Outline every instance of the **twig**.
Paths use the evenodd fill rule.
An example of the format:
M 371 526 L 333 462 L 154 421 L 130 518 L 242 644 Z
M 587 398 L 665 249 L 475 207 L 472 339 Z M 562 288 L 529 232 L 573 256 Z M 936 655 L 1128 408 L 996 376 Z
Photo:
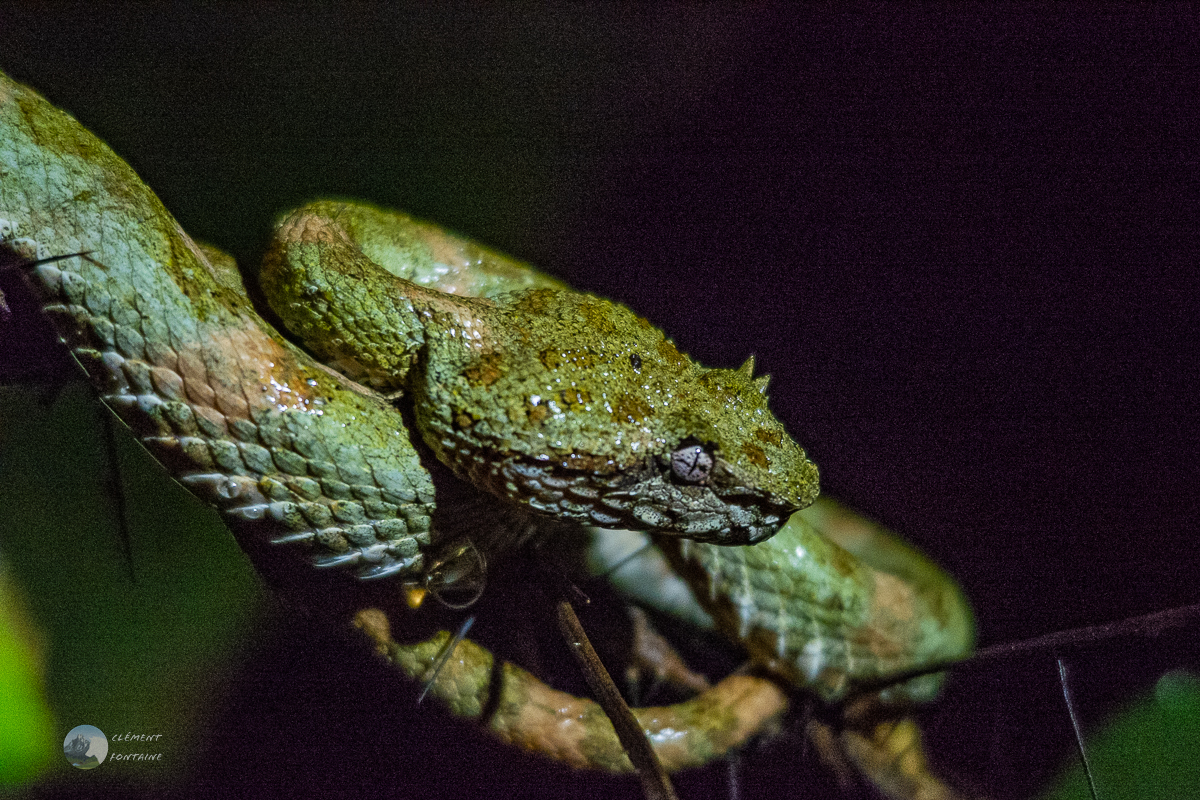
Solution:
M 1092 770 L 1087 755 L 1082 731 L 1082 727 L 1078 718 L 1068 680 L 1068 671 L 1065 663 L 1061 657 L 1056 656 L 1059 676 L 1065 702 L 1071 722 L 1085 775 L 1093 800 L 1098 800 L 1098 796 Z
M 1200 622 L 1200 603 L 1167 610 L 1104 624 L 1056 632 L 1015 642 L 997 644 L 977 651 L 971 656 L 961 659 L 940 662 L 875 681 L 856 683 L 854 692 L 869 693 L 925 675 L 941 672 L 948 669 L 978 666 L 1043 650 L 1056 650 L 1084 644 L 1090 644 L 1114 638 L 1141 636 L 1151 637 L 1160 635 L 1166 630 Z
M 557 620 L 562 633 L 580 665 L 586 680 L 597 701 L 609 718 L 621 743 L 638 774 L 647 800 L 677 800 L 677 796 L 666 773 L 639 723 L 620 694 L 615 684 L 591 644 L 582 625 L 569 601 L 561 599 L 557 606 Z

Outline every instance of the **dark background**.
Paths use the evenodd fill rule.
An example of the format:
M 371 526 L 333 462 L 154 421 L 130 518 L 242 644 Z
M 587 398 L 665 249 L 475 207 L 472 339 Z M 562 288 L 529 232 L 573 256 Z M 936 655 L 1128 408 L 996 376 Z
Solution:
M 628 303 L 705 365 L 731 367 L 755 353 L 758 371 L 772 374 L 771 407 L 822 468 L 823 488 L 902 532 L 959 579 L 976 607 L 983 646 L 1200 601 L 1195 452 L 1200 419 L 1196 257 L 1200 250 L 1200 30 L 1194 8 L 1165 5 L 1096 8 L 978 4 L 935 7 L 748 9 L 576 6 L 512 10 L 470 5 L 397 7 L 181 6 L 149 10 L 34 5 L 0 10 L 0 67 L 66 109 L 128 160 L 192 235 L 229 249 L 249 272 L 274 215 L 315 196 L 349 196 L 407 209 L 543 267 L 578 287 Z M 265 667 L 250 667 L 214 728 L 194 784 L 213 793 L 253 781 L 265 795 L 344 791 L 352 796 L 638 796 L 637 783 L 578 776 L 483 745 L 460 728 L 396 721 L 378 712 L 403 694 L 333 635 L 289 651 L 286 633 L 262 642 Z M 1050 656 L 961 674 L 930 719 L 931 749 L 945 770 L 1003 796 L 1026 796 L 1074 756 Z M 1194 628 L 1148 641 L 1109 643 L 1073 656 L 1084 720 L 1095 724 L 1170 668 L 1200 666 Z M 795 741 L 748 756 L 741 779 L 747 799 L 822 777 Z M 721 768 L 679 779 L 684 797 L 724 796 Z M 38 380 L 36 359 L 16 360 L 17 379 Z M 287 747 L 263 742 L 282 729 L 302 736 Z M 359 694 L 343 687 L 347 670 L 365 673 Z

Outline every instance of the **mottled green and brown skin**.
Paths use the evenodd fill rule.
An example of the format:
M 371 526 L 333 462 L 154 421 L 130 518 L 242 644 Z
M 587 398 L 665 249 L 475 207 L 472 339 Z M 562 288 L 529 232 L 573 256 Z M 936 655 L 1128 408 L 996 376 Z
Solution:
M 477 263 L 446 276 L 424 266 L 439 252 L 461 250 L 461 241 L 403 215 L 359 205 L 319 202 L 297 210 L 281 222 L 260 278 L 274 310 L 311 350 L 349 376 L 384 391 L 402 391 L 411 401 L 418 431 L 439 460 L 472 485 L 554 517 L 598 525 L 686 535 L 690 539 L 729 544 L 753 543 L 772 536 L 792 511 L 810 504 L 817 496 L 817 470 L 766 407 L 765 383 L 744 370 L 704 369 L 677 350 L 661 332 L 620 304 L 568 289 L 494 253 L 480 252 Z M 704 466 L 681 472 L 678 454 L 691 447 Z
M 254 311 L 231 259 L 192 241 L 127 165 L 65 113 L 0 74 L 0 266 L 21 268 L 47 316 L 108 405 L 184 486 L 225 513 L 246 542 L 271 541 L 304 546 L 320 566 L 351 565 L 360 577 L 424 581 L 465 541 L 486 549 L 547 528 L 582 525 L 636 529 L 653 535 L 715 622 L 771 671 L 830 700 L 842 697 L 855 680 L 873 679 L 960 655 L 970 646 L 969 613 L 948 578 L 890 537 L 827 505 L 790 517 L 817 497 L 817 471 L 766 408 L 765 382 L 742 370 L 705 370 L 682 354 L 655 328 L 618 304 L 570 290 L 531 269 L 406 216 L 352 204 L 314 203 L 284 218 L 266 260 L 264 286 L 276 311 L 322 362 L 289 342 Z M 735 675 L 685 707 L 643 712 L 646 727 L 689 733 L 662 744 L 674 767 L 698 764 L 736 746 L 787 704 L 771 681 Z M 504 738 L 583 767 L 629 768 L 601 714 L 575 725 L 578 758 L 562 724 L 562 699 L 530 675 L 511 670 L 507 693 L 488 723 Z M 462 678 L 458 670 L 491 658 L 467 644 L 432 688 L 452 709 L 469 717 L 488 705 L 491 681 Z M 443 639 L 408 646 L 392 641 L 385 612 L 362 608 L 357 622 L 404 673 L 422 679 Z M 929 696 L 928 681 L 896 693 L 899 699 Z M 447 505 L 480 506 L 486 512 L 457 517 Z M 453 472 L 452 485 L 434 475 L 439 463 Z

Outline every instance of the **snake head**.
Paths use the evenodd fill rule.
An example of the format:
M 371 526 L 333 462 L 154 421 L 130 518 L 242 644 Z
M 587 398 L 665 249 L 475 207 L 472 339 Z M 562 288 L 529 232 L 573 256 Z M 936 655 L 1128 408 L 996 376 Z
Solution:
M 696 540 L 727 544 L 753 543 L 772 536 L 794 511 L 810 504 L 818 494 L 818 471 L 768 409 L 764 378 L 754 379 L 752 359 L 739 370 L 703 368 L 682 353 L 658 330 L 622 305 L 581 293 L 538 288 L 485 300 L 466 300 L 453 314 L 431 315 L 413 385 L 416 420 L 428 445 L 460 476 L 504 498 L 526 504 L 546 514 L 601 526 L 682 535 Z
M 278 315 L 327 364 L 378 389 L 408 396 L 419 432 L 439 460 L 475 486 L 548 515 L 601 526 L 682 535 L 695 540 L 728 544 L 748 544 L 772 536 L 793 512 L 810 504 L 818 496 L 818 471 L 767 408 L 764 378 L 754 379 L 752 360 L 738 370 L 705 369 L 683 354 L 660 331 L 622 305 L 568 289 L 526 267 L 399 213 L 323 201 L 301 209 L 284 218 L 264 263 L 261 283 Z

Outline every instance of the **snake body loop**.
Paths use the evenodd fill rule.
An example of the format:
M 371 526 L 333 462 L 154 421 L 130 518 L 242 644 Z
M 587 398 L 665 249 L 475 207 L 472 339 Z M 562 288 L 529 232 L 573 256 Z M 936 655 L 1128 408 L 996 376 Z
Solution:
M 21 268 L 45 315 L 110 408 L 184 487 L 225 514 L 253 553 L 270 541 L 304 553 L 320 568 L 351 568 L 359 577 L 423 581 L 466 542 L 485 552 L 555 526 L 626 527 L 648 532 L 657 544 L 692 619 L 711 620 L 773 674 L 834 701 L 854 684 L 960 655 L 970 648 L 970 612 L 949 578 L 893 537 L 829 503 L 790 516 L 817 496 L 817 470 L 767 409 L 765 378 L 754 378 L 752 360 L 741 370 L 703 369 L 624 306 L 570 290 L 536 271 L 403 215 L 351 204 L 315 203 L 285 217 L 266 259 L 265 284 L 277 311 L 325 364 L 287 340 L 255 312 L 231 258 L 191 240 L 128 166 L 64 112 L 0 74 L 0 266 Z M 472 717 L 491 707 L 490 727 L 505 739 L 582 767 L 629 769 L 606 723 L 589 703 L 562 696 L 508 664 L 496 699 L 491 656 L 466 641 L 432 690 L 456 713 Z M 769 679 L 735 675 L 684 706 L 638 712 L 662 756 L 675 768 L 703 763 L 738 745 L 786 706 L 785 694 Z M 421 681 L 444 639 L 409 645 L 392 640 L 387 611 L 358 606 L 355 622 L 404 673 Z M 919 679 L 894 690 L 888 701 L 928 699 L 937 679 Z M 362 383 L 400 398 L 402 409 Z M 887 753 L 881 737 L 866 749 Z

